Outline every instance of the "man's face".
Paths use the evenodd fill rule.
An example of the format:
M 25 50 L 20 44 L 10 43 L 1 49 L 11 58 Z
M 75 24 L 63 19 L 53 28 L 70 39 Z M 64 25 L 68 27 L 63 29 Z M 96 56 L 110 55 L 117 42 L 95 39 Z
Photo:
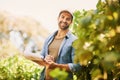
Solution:
M 65 13 L 65 12 L 61 14 L 58 18 L 58 24 L 60 29 L 64 30 L 68 29 L 70 24 L 72 23 L 72 19 L 70 14 L 69 13 Z

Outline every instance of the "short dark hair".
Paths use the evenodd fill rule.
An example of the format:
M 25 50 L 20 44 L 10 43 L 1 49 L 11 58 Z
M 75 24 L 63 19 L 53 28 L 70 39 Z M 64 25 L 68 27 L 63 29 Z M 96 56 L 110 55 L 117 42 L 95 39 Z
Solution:
M 72 20 L 73 20 L 73 16 L 71 12 L 67 10 L 63 10 L 59 13 L 59 17 L 62 13 L 66 13 L 70 14 Z

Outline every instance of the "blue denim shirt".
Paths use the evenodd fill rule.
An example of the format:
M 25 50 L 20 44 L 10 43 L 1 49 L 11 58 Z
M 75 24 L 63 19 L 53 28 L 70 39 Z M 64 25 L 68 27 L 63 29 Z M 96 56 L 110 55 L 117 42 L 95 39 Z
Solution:
M 72 72 L 74 72 L 79 71 L 80 67 L 81 68 L 80 64 L 75 64 L 74 61 L 74 48 L 72 46 L 73 41 L 77 39 L 76 35 L 75 37 L 70 31 L 66 34 L 66 36 L 63 40 L 61 44 L 60 48 L 58 52 L 58 56 L 56 62 L 56 63 L 61 64 L 68 64 L 71 71 L 71 72 L 70 72 L 68 77 L 71 79 L 73 78 L 73 76 Z M 57 33 L 57 31 L 51 35 L 46 39 L 42 50 L 41 49 L 41 54 L 42 58 L 45 58 L 46 55 L 48 55 L 48 47 L 50 43 L 51 43 L 54 38 L 54 37 Z M 44 69 L 42 73 L 41 74 L 41 78 L 40 76 L 41 79 L 39 80 L 44 80 L 45 75 L 44 74 Z

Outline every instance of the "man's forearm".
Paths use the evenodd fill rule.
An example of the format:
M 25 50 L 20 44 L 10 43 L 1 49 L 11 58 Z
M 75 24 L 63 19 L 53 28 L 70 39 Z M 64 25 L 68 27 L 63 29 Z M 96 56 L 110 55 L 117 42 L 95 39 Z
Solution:
M 38 60 L 31 60 L 34 62 L 42 66 L 46 66 L 48 63 L 44 61 Z

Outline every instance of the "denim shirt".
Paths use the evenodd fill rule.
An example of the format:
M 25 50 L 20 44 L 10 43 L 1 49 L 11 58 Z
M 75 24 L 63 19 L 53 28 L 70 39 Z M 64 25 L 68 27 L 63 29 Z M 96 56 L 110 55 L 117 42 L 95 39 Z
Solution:
M 80 64 L 75 64 L 74 61 L 74 48 L 72 46 L 73 41 L 77 39 L 76 35 L 75 37 L 70 31 L 66 34 L 66 36 L 63 40 L 61 44 L 60 48 L 58 52 L 58 56 L 56 62 L 56 63 L 61 64 L 68 64 L 69 68 L 70 68 L 71 72 L 67 73 L 69 74 L 68 78 L 71 78 L 69 80 L 73 78 L 73 76 L 72 72 L 80 71 L 78 70 L 81 68 Z M 45 58 L 46 55 L 48 55 L 48 49 L 49 45 L 52 41 L 57 33 L 57 31 L 51 35 L 46 39 L 42 50 L 41 49 L 41 54 L 42 58 Z M 44 73 L 44 69 L 42 73 L 41 74 L 41 78 L 40 76 L 41 79 L 39 80 L 44 80 L 45 76 Z

